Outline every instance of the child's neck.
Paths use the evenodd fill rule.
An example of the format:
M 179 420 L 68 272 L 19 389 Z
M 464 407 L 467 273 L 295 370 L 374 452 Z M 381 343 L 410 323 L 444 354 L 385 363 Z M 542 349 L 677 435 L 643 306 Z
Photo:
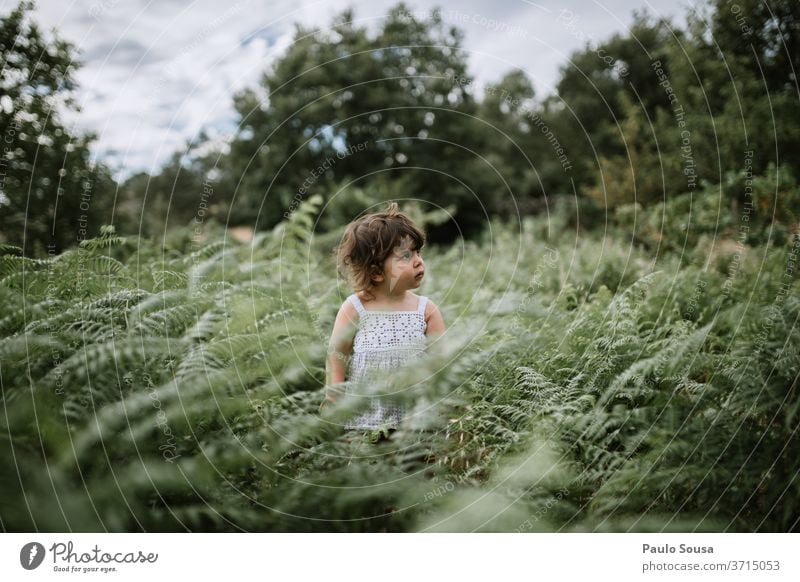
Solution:
M 397 289 L 391 290 L 382 285 L 371 288 L 370 292 L 374 298 L 372 301 L 377 304 L 388 305 L 399 305 L 408 301 L 411 295 L 409 290 L 405 289 L 399 290 Z

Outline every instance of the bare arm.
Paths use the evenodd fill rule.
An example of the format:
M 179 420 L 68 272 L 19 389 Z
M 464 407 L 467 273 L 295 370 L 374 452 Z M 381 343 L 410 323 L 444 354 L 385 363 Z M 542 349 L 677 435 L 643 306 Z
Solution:
M 344 301 L 336 317 L 328 347 L 328 353 L 326 361 L 326 386 L 332 386 L 344 382 L 346 378 L 346 361 L 352 351 L 352 346 L 358 320 L 358 314 L 350 301 Z M 330 391 L 327 389 L 325 400 L 331 402 L 335 401 Z
M 444 321 L 440 311 L 436 305 L 431 301 L 428 301 L 425 311 L 425 316 L 427 325 L 426 330 L 426 336 L 433 338 L 443 334 L 446 329 Z

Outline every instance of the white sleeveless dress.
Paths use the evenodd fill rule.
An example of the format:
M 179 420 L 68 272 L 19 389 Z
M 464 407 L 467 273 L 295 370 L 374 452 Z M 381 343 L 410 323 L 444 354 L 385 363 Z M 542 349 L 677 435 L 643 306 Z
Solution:
M 418 307 L 416 311 L 378 311 L 366 310 L 357 295 L 353 294 L 347 298 L 354 306 L 359 316 L 348 373 L 348 383 L 367 383 L 374 378 L 385 378 L 394 369 L 410 362 L 422 356 L 426 346 L 426 332 L 425 311 L 428 299 L 423 296 L 419 297 Z M 404 408 L 397 404 L 373 398 L 369 411 L 348 421 L 345 425 L 345 429 L 374 429 L 384 427 L 397 427 L 405 412 Z

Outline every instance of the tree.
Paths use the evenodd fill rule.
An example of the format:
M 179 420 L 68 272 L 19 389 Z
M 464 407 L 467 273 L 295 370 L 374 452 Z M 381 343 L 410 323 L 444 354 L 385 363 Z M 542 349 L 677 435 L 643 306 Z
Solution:
M 502 77 L 498 83 L 486 87 L 479 109 L 480 119 L 487 124 L 482 133 L 484 138 L 483 149 L 486 157 L 508 183 L 511 196 L 502 197 L 506 202 L 504 210 L 506 214 L 513 213 L 516 206 L 526 208 L 534 197 L 541 196 L 544 189 L 541 183 L 541 170 L 547 159 L 547 150 L 540 147 L 542 140 L 532 139 L 542 134 L 533 131 L 532 118 L 537 114 L 534 103 L 535 92 L 530 80 L 522 70 L 513 70 Z
M 354 24 L 352 11 L 344 11 L 327 30 L 308 30 L 298 25 L 292 46 L 263 77 L 260 88 L 246 91 L 236 97 L 240 131 L 226 164 L 227 180 L 237 186 L 230 219 L 264 227 L 274 225 L 301 200 L 319 192 L 328 200 L 339 185 L 351 183 L 370 192 L 374 205 L 388 198 L 420 198 L 434 205 L 455 207 L 455 222 L 431 235 L 449 237 L 460 231 L 474 231 L 483 224 L 486 208 L 491 212 L 502 181 L 492 176 L 491 167 L 478 156 L 480 124 L 474 117 L 477 107 L 469 88 L 466 57 L 461 48 L 462 33 L 454 28 L 446 29 L 436 11 L 428 20 L 416 17 L 401 3 L 390 10 L 380 30 L 373 34 Z
M 0 56 L 2 60 L 0 110 L 0 234 L 4 242 L 22 247 L 26 256 L 60 252 L 65 248 L 97 233 L 111 206 L 113 181 L 107 169 L 92 161 L 89 148 L 94 136 L 72 132 L 60 122 L 59 111 L 65 108 L 79 110 L 72 97 L 77 64 L 72 46 L 55 35 L 46 36 L 30 18 L 32 2 L 21 2 L 11 13 L 0 19 Z
M 800 128 L 796 122 L 800 115 L 800 106 L 797 67 L 800 62 L 800 4 L 793 0 L 743 0 L 739 1 L 711 0 L 706 10 L 691 12 L 688 20 L 691 39 L 689 46 L 691 60 L 698 72 L 676 69 L 675 74 L 679 84 L 686 85 L 693 125 L 703 129 L 698 134 L 698 151 L 709 154 L 699 165 L 709 169 L 703 177 L 718 183 L 727 171 L 742 171 L 746 151 L 753 151 L 752 172 L 763 173 L 768 167 L 785 164 L 795 168 L 800 162 Z
M 625 154 L 611 157 L 601 155 L 599 161 L 600 174 L 596 185 L 585 190 L 587 194 L 597 202 L 600 208 L 614 208 L 624 204 L 638 203 L 645 206 L 661 201 L 667 191 L 680 192 L 685 185 L 685 181 L 676 183 L 676 179 L 682 178 L 673 149 L 668 149 L 662 157 L 654 140 L 654 128 L 649 125 L 641 107 L 636 107 L 627 95 L 623 94 L 622 99 L 624 115 L 620 124 L 620 132 L 626 146 Z M 667 126 L 663 122 L 660 127 Z
M 218 222 L 225 222 L 227 210 L 222 192 L 233 190 L 230 184 L 219 184 L 217 167 L 221 152 L 204 130 L 196 138 L 188 142 L 183 150 L 176 151 L 157 173 L 152 175 L 142 172 L 130 176 L 120 186 L 119 201 L 115 215 L 122 224 L 121 231 L 144 236 L 162 235 L 174 227 L 198 226 L 212 219 Z
M 669 105 L 669 101 L 652 68 L 653 62 L 667 60 L 668 49 L 681 41 L 681 31 L 673 29 L 668 19 L 652 19 L 646 12 L 635 13 L 629 32 L 614 35 L 609 39 L 597 44 L 587 43 L 586 47 L 572 55 L 569 62 L 563 67 L 556 88 L 558 93 L 546 100 L 546 107 L 553 112 L 550 124 L 568 150 L 575 167 L 571 174 L 580 190 L 597 187 L 601 168 L 605 160 L 627 158 L 624 119 L 629 112 L 638 110 L 644 118 L 636 124 L 649 125 L 645 115 L 653 119 L 657 111 Z
M 579 190 L 612 207 L 635 200 L 646 204 L 699 188 L 703 182 L 722 184 L 727 173 L 748 170 L 757 175 L 782 164 L 794 166 L 800 163 L 800 132 L 796 123 L 781 122 L 800 118 L 796 72 L 791 63 L 800 60 L 800 4 L 791 0 L 730 2 L 726 0 L 710 0 L 704 8 L 690 12 L 685 31 L 673 28 L 667 20 L 653 20 L 645 14 L 637 14 L 629 33 L 617 35 L 595 47 L 589 46 L 572 57 L 570 66 L 564 68 L 558 86 L 558 97 L 545 101 L 549 105 L 559 98 L 564 104 L 551 123 L 578 161 L 574 177 Z M 734 208 L 744 189 L 727 193 Z M 601 58 L 608 55 L 611 66 Z

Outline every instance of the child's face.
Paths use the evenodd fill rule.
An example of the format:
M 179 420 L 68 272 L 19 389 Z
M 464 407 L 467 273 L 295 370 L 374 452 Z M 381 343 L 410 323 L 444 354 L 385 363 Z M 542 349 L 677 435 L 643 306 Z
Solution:
M 398 293 L 408 290 L 418 288 L 421 284 L 425 270 L 425 264 L 418 250 L 414 249 L 412 240 L 406 236 L 385 261 L 383 267 L 384 277 L 381 283 L 387 285 L 387 290 L 392 293 Z

